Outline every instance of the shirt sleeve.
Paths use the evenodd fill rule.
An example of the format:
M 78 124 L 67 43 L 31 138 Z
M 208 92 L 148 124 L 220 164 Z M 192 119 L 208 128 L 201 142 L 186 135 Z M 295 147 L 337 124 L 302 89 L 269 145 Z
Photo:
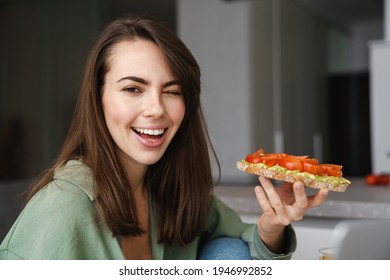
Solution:
M 233 237 L 240 238 L 246 242 L 249 246 L 252 259 L 290 259 L 293 253 L 296 249 L 296 235 L 291 225 L 286 227 L 285 232 L 285 252 L 281 254 L 276 254 L 268 250 L 267 248 L 261 240 L 259 236 L 257 225 L 253 224 L 244 223 L 236 212 L 225 204 L 218 198 L 214 197 L 210 207 L 210 211 L 206 228 L 205 236 L 203 236 L 203 243 L 221 237 Z
M 79 188 L 67 182 L 55 181 L 47 186 L 35 195 L 26 206 L 3 241 L 0 247 L 0 259 L 39 259 L 43 260 L 54 259 L 103 259 L 118 258 L 118 256 L 110 255 L 112 251 L 112 246 L 120 247 L 117 241 L 106 231 L 101 229 L 96 220 L 93 204 L 85 193 Z M 116 250 L 120 255 L 120 249 Z

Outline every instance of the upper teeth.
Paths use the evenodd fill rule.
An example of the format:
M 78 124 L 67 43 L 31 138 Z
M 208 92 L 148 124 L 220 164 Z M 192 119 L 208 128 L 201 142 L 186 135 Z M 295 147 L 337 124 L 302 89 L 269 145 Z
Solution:
M 164 129 L 149 129 L 135 128 L 135 130 L 139 133 L 151 135 L 160 135 L 164 133 Z

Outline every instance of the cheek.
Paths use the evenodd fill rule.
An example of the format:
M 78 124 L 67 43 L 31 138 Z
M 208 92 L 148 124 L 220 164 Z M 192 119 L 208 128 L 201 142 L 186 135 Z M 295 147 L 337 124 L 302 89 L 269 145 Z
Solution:
M 114 127 L 121 123 L 121 117 L 119 113 L 118 115 L 118 111 L 105 110 L 105 120 L 108 128 L 111 133 Z
M 180 126 L 185 114 L 185 106 L 184 101 L 179 102 L 181 103 L 175 104 L 175 105 L 170 111 L 170 117 L 172 121 L 173 121 L 175 125 Z
M 125 108 L 124 107 L 121 103 L 115 102 L 116 101 L 111 99 L 109 100 L 104 100 L 103 98 L 103 107 L 104 115 L 107 126 L 109 128 L 110 132 L 115 126 L 126 123 L 129 117 L 129 110 Z

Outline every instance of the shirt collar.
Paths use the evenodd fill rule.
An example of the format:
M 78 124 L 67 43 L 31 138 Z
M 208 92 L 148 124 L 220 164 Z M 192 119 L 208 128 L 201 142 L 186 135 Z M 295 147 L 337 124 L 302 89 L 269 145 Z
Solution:
M 85 192 L 91 201 L 94 201 L 93 181 L 93 177 L 92 170 L 80 160 L 70 160 L 63 166 L 61 166 L 55 170 L 54 180 L 61 180 L 66 181 L 75 185 Z

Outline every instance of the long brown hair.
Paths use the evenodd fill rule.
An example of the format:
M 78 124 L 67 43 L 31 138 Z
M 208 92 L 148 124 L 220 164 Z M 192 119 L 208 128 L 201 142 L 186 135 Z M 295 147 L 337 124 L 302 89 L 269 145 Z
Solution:
M 181 83 L 185 104 L 185 115 L 180 127 L 164 155 L 157 163 L 149 167 L 145 179 L 155 206 L 157 215 L 157 230 L 158 242 L 173 243 L 184 245 L 192 241 L 204 228 L 212 193 L 213 182 L 210 159 L 210 153 L 214 156 L 219 170 L 219 164 L 209 138 L 200 100 L 201 85 L 200 78 L 200 69 L 193 55 L 178 37 L 158 21 L 144 17 L 125 17 L 114 21 L 103 31 L 88 56 L 84 77 L 71 126 L 63 147 L 53 167 L 43 174 L 32 187 L 28 195 L 28 200 L 53 179 L 55 169 L 61 166 L 71 159 L 80 159 L 92 169 L 94 178 L 94 192 L 98 219 L 115 235 L 134 236 L 144 233 L 138 221 L 134 199 L 125 170 L 115 152 L 116 146 L 108 131 L 104 117 L 101 96 L 101 89 L 104 84 L 104 78 L 109 68 L 109 58 L 112 47 L 119 42 L 140 39 L 150 40 L 160 47 L 166 57 L 172 73 Z

